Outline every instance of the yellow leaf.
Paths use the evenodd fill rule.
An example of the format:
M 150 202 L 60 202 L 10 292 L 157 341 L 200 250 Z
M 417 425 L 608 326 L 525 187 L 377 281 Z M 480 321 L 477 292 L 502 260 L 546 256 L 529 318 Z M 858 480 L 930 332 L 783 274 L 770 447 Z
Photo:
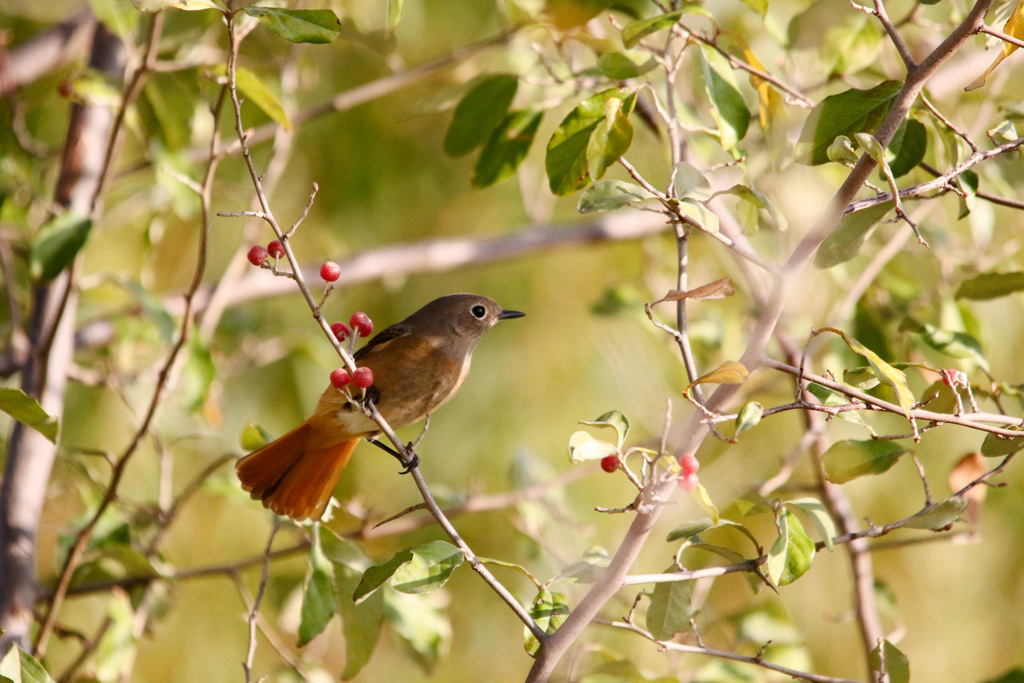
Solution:
M 876 378 L 881 382 L 891 387 L 897 396 L 897 400 L 907 419 L 911 419 L 911 412 L 915 398 L 909 387 L 907 378 L 905 373 L 886 362 L 882 358 L 855 339 L 841 330 L 829 327 L 822 328 L 818 332 L 829 331 L 841 336 L 851 350 L 867 360 Z
M 739 362 L 730 360 L 724 363 L 714 370 L 700 377 L 692 382 L 687 388 L 687 394 L 695 386 L 702 383 L 723 384 L 741 384 L 745 381 L 749 374 L 746 368 Z
M 1018 0 L 1014 9 L 1003 28 L 1003 33 L 1024 41 L 1024 0 Z M 966 92 L 976 89 L 984 85 L 987 79 L 1003 60 L 1018 49 L 1018 45 L 1003 41 L 1002 50 L 991 65 L 980 77 L 964 88 Z
M 698 504 L 712 520 L 716 526 L 719 523 L 720 515 L 719 511 L 710 498 L 705 488 L 702 484 L 698 483 L 694 489 L 689 493 Z

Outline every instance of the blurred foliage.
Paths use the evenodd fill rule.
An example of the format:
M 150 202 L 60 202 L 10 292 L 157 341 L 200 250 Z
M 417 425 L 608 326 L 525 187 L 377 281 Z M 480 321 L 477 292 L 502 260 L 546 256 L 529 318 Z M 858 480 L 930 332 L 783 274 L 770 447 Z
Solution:
M 333 322 L 365 309 L 381 329 L 443 293 L 484 293 L 529 316 L 486 339 L 461 394 L 431 419 L 420 466 L 438 499 L 474 511 L 453 518 L 464 539 L 548 633 L 559 626 L 615 552 L 629 517 L 593 511 L 629 507 L 639 481 L 680 467 L 659 448 L 677 441 L 701 388 L 744 380 L 742 414 L 699 451 L 700 484 L 673 499 L 632 573 L 654 574 L 765 559 L 759 570 L 693 581 L 627 587 L 603 615 L 621 627 L 593 626 L 559 674 L 572 681 L 774 681 L 788 677 L 755 666 L 653 647 L 630 629 L 676 645 L 705 645 L 802 671 L 859 679 L 884 670 L 892 680 L 1018 681 L 1024 633 L 1022 476 L 1011 461 L 968 524 L 946 478 L 965 453 L 980 451 L 989 470 L 1019 445 L 948 425 L 908 438 L 910 406 L 931 397 L 926 410 L 1022 414 L 1019 347 L 1024 325 L 1020 152 L 1007 150 L 903 202 L 930 248 L 922 247 L 885 198 L 848 215 L 822 246 L 788 307 L 771 356 L 796 365 L 807 342 L 806 369 L 900 406 L 895 415 L 838 411 L 825 430 L 829 447 L 815 460 L 799 413 L 770 411 L 793 400 L 793 378 L 736 364 L 770 286 L 764 273 L 715 238 L 726 233 L 767 264 L 782 262 L 812 226 L 859 155 L 872 152 L 902 188 L 916 187 L 999 145 L 1018 144 L 1023 82 L 1012 58 L 968 96 L 962 90 L 992 61 L 979 36 L 935 78 L 909 112 L 887 152 L 870 145 L 907 72 L 876 16 L 840 0 L 713 0 L 671 3 L 598 0 L 386 3 L 350 1 L 247 9 L 238 70 L 243 120 L 275 214 L 286 227 L 301 215 L 315 182 L 320 192 L 290 244 L 300 262 L 315 267 L 328 257 L 345 267 L 390 246 L 450 238 L 486 240 L 561 229 L 577 220 L 639 220 L 651 208 L 687 223 L 690 287 L 730 277 L 736 294 L 691 301 L 686 332 L 700 379 L 688 377 L 677 355 L 674 304 L 644 312 L 645 302 L 683 300 L 673 226 L 642 239 L 529 248 L 511 258 L 436 271 L 424 246 L 418 267 L 397 266 L 331 292 L 322 311 Z M 267 292 L 272 275 L 245 262 L 248 247 L 274 239 L 264 222 L 215 214 L 253 208 L 253 184 L 233 152 L 217 166 L 199 317 L 156 418 L 74 571 L 55 637 L 42 663 L 14 652 L 0 660 L 0 675 L 16 680 L 145 681 L 239 680 L 250 637 L 244 621 L 258 587 L 272 516 L 240 491 L 230 463 L 252 439 L 282 434 L 309 413 L 338 360 L 296 290 Z M 77 344 L 38 548 L 39 581 L 48 595 L 78 531 L 102 503 L 111 458 L 131 440 L 181 326 L 181 295 L 193 277 L 203 215 L 197 193 L 215 134 L 224 150 L 236 140 L 229 108 L 215 120 L 229 49 L 222 14 L 201 4 L 154 2 L 163 13 L 156 65 L 124 120 L 125 135 L 97 216 L 54 215 L 53 199 L 72 104 L 118 106 L 122 93 L 78 59 L 59 62 L 0 104 L 0 223 L 5 296 L 0 306 L 6 357 L 18 357 L 35 286 L 75 266 Z M 265 587 L 253 674 L 274 680 L 515 681 L 526 676 L 537 641 L 473 572 L 422 511 L 375 529 L 374 525 L 421 500 L 391 459 L 363 445 L 337 491 L 338 506 L 318 533 L 291 524 L 278 533 Z M 820 496 L 823 476 L 841 485 L 858 519 L 905 525 L 873 554 L 877 606 L 887 639 L 869 654 L 861 648 L 845 546 Z M 40 3 L 7 0 L 0 17 L 7 56 L 77 12 L 91 10 L 139 56 L 155 16 L 118 0 Z M 963 1 L 895 2 L 887 8 L 914 59 L 926 55 L 970 9 Z M 8 362 L 2 415 L 55 435 L 54 421 L 16 388 L 18 366 Z M 1021 5 L 1010 1 L 990 21 L 1019 37 Z M 815 383 L 807 393 L 825 408 L 848 404 L 844 392 Z M 482 511 L 491 493 L 546 489 Z M 882 171 L 857 198 L 867 202 L 890 186 Z M 671 98 L 665 98 L 667 64 L 678 70 Z M 684 132 L 677 155 L 665 116 Z

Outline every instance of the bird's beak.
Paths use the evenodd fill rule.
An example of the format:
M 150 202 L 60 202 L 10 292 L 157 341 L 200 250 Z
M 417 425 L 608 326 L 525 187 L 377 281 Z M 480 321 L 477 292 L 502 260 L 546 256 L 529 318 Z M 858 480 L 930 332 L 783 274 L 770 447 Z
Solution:
M 511 310 L 504 310 L 496 316 L 498 320 L 504 320 L 517 318 L 524 317 L 526 314 L 522 312 Z

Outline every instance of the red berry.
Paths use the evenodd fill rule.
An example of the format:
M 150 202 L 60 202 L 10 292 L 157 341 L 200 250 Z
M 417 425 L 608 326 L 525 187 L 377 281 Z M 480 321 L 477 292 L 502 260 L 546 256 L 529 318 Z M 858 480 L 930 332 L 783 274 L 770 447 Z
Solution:
M 285 256 L 285 252 L 282 243 L 277 240 L 273 240 L 267 246 L 267 250 L 272 258 L 279 259 Z
M 330 381 L 333 386 L 338 389 L 341 389 L 349 383 L 351 379 L 347 371 L 341 367 L 331 372 Z
M 322 279 L 328 282 L 336 282 L 340 276 L 341 268 L 338 264 L 330 261 L 323 263 L 320 269 L 320 275 Z
M 73 84 L 69 81 L 65 80 L 58 83 L 58 92 L 60 96 L 66 99 L 71 97 L 74 91 Z
M 689 475 L 694 474 L 699 470 L 700 466 L 699 462 L 693 454 L 685 454 L 679 458 L 679 463 L 684 475 Z
M 692 472 L 681 477 L 677 480 L 680 488 L 688 492 L 693 491 L 699 483 L 698 475 Z
M 268 250 L 264 247 L 260 245 L 254 245 L 248 252 L 247 257 L 250 263 L 255 266 L 260 266 L 265 262 L 268 256 Z
M 350 334 L 350 329 L 344 322 L 335 322 L 329 327 L 338 341 L 345 341 Z
M 614 473 L 618 468 L 620 463 L 618 455 L 609 455 L 601 459 L 601 466 L 604 471 L 608 473 Z
M 374 379 L 372 371 L 367 367 L 359 367 L 354 370 L 352 381 L 356 387 L 364 389 L 372 385 Z
M 353 313 L 350 319 L 350 325 L 353 330 L 357 332 L 360 337 L 367 337 L 373 332 L 373 324 L 368 315 L 358 310 L 357 312 Z

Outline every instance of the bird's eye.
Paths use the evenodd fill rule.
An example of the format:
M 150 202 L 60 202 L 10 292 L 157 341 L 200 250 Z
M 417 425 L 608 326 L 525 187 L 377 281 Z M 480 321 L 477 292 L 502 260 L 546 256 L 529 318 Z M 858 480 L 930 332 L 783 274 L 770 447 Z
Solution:
M 478 319 L 483 319 L 486 314 L 486 308 L 482 305 L 477 305 L 473 306 L 470 310 L 471 314 Z

